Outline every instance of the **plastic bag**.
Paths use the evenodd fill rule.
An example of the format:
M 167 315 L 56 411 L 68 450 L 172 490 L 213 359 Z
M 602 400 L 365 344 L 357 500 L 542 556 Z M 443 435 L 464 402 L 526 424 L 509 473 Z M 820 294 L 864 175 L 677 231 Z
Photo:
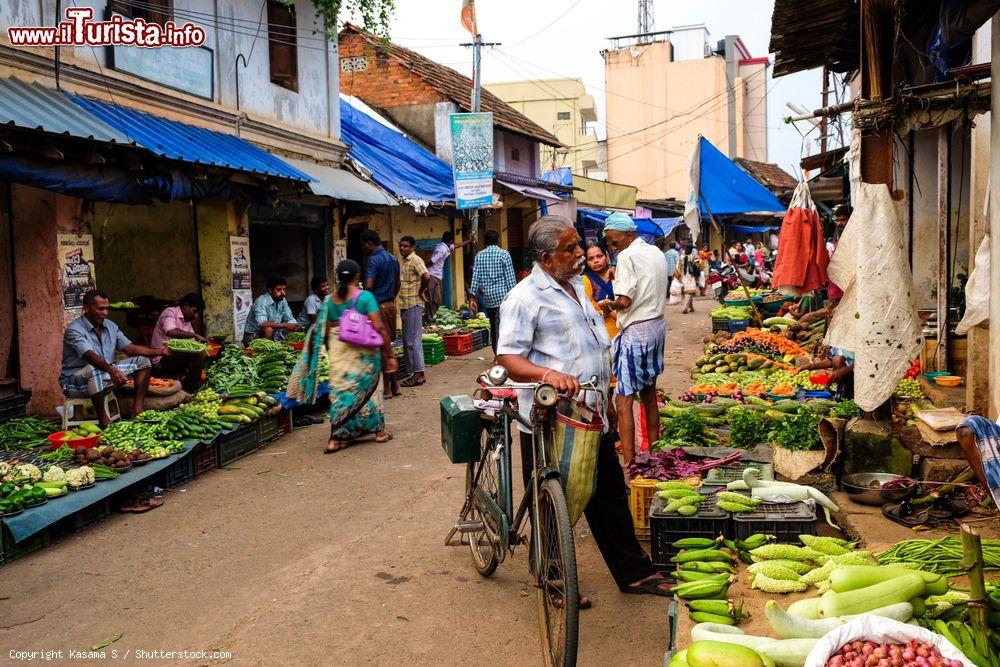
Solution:
M 956 334 L 964 335 L 975 326 L 981 326 L 988 327 L 990 310 L 990 282 L 991 278 L 990 259 L 990 238 L 988 234 L 983 239 L 975 255 L 974 267 L 970 274 L 965 288 L 966 310 L 963 318 L 955 330 Z
M 682 299 L 682 293 L 683 289 L 681 280 L 675 279 L 671 282 L 669 301 L 669 305 L 676 305 L 680 303 Z
M 953 660 L 957 660 L 967 667 L 976 667 L 958 649 L 942 636 L 921 627 L 869 614 L 864 614 L 829 632 L 819 639 L 807 658 L 804 667 L 825 667 L 827 660 L 845 644 L 857 640 L 906 644 L 911 639 L 932 643 L 944 657 Z

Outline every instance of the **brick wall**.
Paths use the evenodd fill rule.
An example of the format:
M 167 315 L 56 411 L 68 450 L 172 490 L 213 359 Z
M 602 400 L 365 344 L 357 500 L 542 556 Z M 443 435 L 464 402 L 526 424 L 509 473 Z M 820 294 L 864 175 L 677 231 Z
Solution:
M 356 97 L 375 108 L 388 108 L 446 101 L 446 97 L 415 75 L 397 59 L 381 54 L 359 35 L 344 31 L 339 40 L 339 55 L 340 59 L 364 56 L 367 60 L 367 69 L 355 72 L 340 72 L 340 89 L 342 93 Z

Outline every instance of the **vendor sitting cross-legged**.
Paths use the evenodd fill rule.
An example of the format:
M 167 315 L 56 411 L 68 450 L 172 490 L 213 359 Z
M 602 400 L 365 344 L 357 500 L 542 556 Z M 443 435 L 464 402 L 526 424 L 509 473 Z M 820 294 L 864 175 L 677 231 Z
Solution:
M 208 340 L 194 329 L 205 306 L 204 301 L 198 293 L 190 293 L 181 298 L 177 306 L 166 307 L 161 313 L 153 330 L 151 343 L 154 348 L 166 347 L 169 339 L 192 339 L 205 344 Z M 205 354 L 179 354 L 173 356 L 153 358 L 152 362 L 153 366 L 153 373 L 156 377 L 175 378 L 181 379 L 184 392 L 195 393 L 202 384 L 202 372 L 205 360 Z
M 111 422 L 104 406 L 103 396 L 115 387 L 124 385 L 131 376 L 135 389 L 135 400 L 133 404 L 133 417 L 144 410 L 143 405 L 151 373 L 150 357 L 166 356 L 170 353 L 164 348 L 160 349 L 134 344 L 124 335 L 113 321 L 108 320 L 109 297 L 101 291 L 91 290 L 84 295 L 83 314 L 68 325 L 64 335 L 62 364 L 59 384 L 67 397 L 89 397 L 93 402 L 101 427 Z M 116 362 L 115 353 L 119 350 L 130 356 Z

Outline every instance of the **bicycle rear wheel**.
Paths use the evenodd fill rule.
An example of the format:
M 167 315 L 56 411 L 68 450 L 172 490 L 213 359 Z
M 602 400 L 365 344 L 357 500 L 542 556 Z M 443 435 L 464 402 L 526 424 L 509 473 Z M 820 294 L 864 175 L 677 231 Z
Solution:
M 536 576 L 537 586 L 537 600 L 542 647 L 545 663 L 548 667 L 570 667 L 576 664 L 578 634 L 579 592 L 573 535 L 562 487 L 558 479 L 549 478 L 541 483 L 538 497 L 537 538 L 540 548 L 540 561 Z
M 469 521 L 482 523 L 484 530 L 467 533 L 473 564 L 479 574 L 484 577 L 490 577 L 497 568 L 500 560 L 499 553 L 499 530 L 491 514 L 481 510 L 477 496 L 472 493 L 472 484 L 475 479 L 477 469 L 481 468 L 477 485 L 479 493 L 484 493 L 497 501 L 499 497 L 499 485 L 498 462 L 492 455 L 492 441 L 489 431 L 484 430 L 482 438 L 480 463 L 467 464 L 466 481 L 467 494 L 471 495 L 471 508 L 467 517 Z

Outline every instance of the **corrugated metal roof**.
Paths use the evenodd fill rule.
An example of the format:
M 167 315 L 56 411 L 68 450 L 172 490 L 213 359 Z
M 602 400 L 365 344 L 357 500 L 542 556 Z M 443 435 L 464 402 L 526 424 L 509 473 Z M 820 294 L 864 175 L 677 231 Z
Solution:
M 14 77 L 0 79 L 0 124 L 20 128 L 67 136 L 124 144 L 132 143 L 125 134 L 76 106 L 63 94 L 37 83 L 28 83 Z
M 389 206 L 396 206 L 399 202 L 374 185 L 364 181 L 348 171 L 305 161 L 288 158 L 284 158 L 289 164 L 303 172 L 314 176 L 317 180 L 310 184 L 311 191 L 316 195 L 333 197 L 337 199 Z
M 78 95 L 68 97 L 81 108 L 112 127 L 125 133 L 133 142 L 162 157 L 198 164 L 205 164 L 265 175 L 275 176 L 302 181 L 311 181 L 315 179 L 251 143 L 236 136 L 171 120 L 125 107 Z

